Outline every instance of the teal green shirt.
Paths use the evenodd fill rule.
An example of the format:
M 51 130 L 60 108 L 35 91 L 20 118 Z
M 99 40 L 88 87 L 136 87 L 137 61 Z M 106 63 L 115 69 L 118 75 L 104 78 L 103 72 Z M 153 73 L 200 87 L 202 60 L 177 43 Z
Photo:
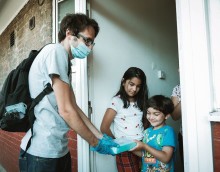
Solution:
M 143 152 L 142 163 L 142 167 L 141 172 L 153 172 L 151 171 L 158 172 L 174 172 L 174 165 L 176 146 L 176 141 L 177 143 L 176 135 L 172 127 L 166 125 L 156 130 L 153 130 L 153 127 L 151 127 L 145 130 L 144 133 L 144 137 L 143 142 L 154 148 L 158 150 L 162 150 L 164 146 L 170 146 L 174 148 L 174 152 L 172 157 L 170 161 L 167 164 L 162 162 L 157 159 L 152 155 L 149 152 L 145 151 Z

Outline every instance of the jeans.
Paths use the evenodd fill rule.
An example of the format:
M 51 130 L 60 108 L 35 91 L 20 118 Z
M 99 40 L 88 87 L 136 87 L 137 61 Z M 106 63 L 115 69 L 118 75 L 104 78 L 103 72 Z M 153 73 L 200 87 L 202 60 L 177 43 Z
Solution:
M 60 158 L 44 158 L 36 156 L 31 155 L 27 153 L 26 152 L 22 158 L 22 154 L 25 152 L 21 148 L 20 152 L 19 161 L 19 166 L 20 172 L 71 172 L 71 158 L 70 153 L 68 153 L 64 156 Z

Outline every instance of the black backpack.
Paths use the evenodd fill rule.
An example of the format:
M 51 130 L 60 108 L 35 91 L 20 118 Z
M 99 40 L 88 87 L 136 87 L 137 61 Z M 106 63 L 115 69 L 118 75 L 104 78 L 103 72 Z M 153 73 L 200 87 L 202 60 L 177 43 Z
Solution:
M 34 108 L 42 99 L 46 95 L 52 92 L 52 86 L 48 83 L 43 91 L 34 99 L 31 98 L 29 90 L 28 80 L 28 76 L 30 68 L 35 58 L 41 50 L 42 48 L 38 51 L 33 49 L 29 54 L 28 58 L 24 59 L 17 67 L 17 68 L 11 71 L 7 77 L 3 85 L 2 89 L 0 93 L 0 129 L 11 132 L 25 132 L 31 128 L 33 132 L 33 125 L 35 118 L 34 112 Z
M 23 158 L 27 150 L 31 144 L 31 140 L 33 137 L 33 126 L 35 119 L 34 111 L 34 107 L 42 100 L 44 96 L 52 92 L 53 90 L 50 83 L 47 83 L 44 89 L 36 98 L 32 99 L 29 91 L 28 76 L 30 68 L 35 58 L 43 48 L 43 46 L 39 51 L 35 50 L 31 50 L 29 54 L 28 58 L 24 59 L 17 67 L 17 68 L 11 71 L 7 77 L 3 85 L 2 89 L 0 93 L 0 129 L 11 132 L 25 132 L 31 129 L 31 136 L 27 144 L 26 149 L 22 155 Z M 68 76 L 70 76 L 71 68 L 71 63 L 72 62 L 68 61 Z

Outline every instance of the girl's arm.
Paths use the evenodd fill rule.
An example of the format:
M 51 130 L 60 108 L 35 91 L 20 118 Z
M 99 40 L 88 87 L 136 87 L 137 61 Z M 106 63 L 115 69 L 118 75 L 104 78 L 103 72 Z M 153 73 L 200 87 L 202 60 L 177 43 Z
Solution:
M 113 138 L 115 138 L 110 129 L 111 124 L 113 121 L 116 115 L 116 111 L 110 108 L 109 107 L 106 111 L 102 121 L 100 129 L 102 133 L 104 133 L 112 137 Z
M 174 149 L 173 147 L 169 146 L 164 146 L 162 150 L 157 150 L 144 143 L 140 141 L 135 140 L 137 144 L 137 146 L 133 149 L 131 150 L 134 151 L 138 151 L 145 150 L 147 151 L 157 159 L 162 162 L 164 163 L 168 163 L 172 157 Z

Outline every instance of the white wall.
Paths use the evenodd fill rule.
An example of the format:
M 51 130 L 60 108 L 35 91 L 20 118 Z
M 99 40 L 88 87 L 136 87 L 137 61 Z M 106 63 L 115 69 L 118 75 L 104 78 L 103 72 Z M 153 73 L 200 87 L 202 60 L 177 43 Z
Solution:
M 92 119 L 95 125 L 99 128 L 108 103 L 112 96 L 118 91 L 121 78 L 123 74 L 129 67 L 134 66 L 141 68 L 146 73 L 149 89 L 150 96 L 157 94 L 162 94 L 167 96 L 171 96 L 172 88 L 179 82 L 178 63 L 177 29 L 176 22 L 175 1 L 171 0 L 156 0 L 138 1 L 130 1 L 119 0 L 115 1 L 91 0 L 92 16 L 99 22 L 101 30 L 96 40 L 96 44 L 93 51 L 93 56 L 89 58 L 89 64 L 90 98 L 92 102 L 93 110 L 93 114 Z M 114 157 L 95 154 L 96 170 L 100 172 L 105 168 L 105 172 L 112 172 L 116 171 Z M 158 69 L 164 71 L 166 75 L 166 80 L 157 79 L 157 73 Z M 173 126 L 177 133 L 179 128 L 179 122 L 168 121 Z

